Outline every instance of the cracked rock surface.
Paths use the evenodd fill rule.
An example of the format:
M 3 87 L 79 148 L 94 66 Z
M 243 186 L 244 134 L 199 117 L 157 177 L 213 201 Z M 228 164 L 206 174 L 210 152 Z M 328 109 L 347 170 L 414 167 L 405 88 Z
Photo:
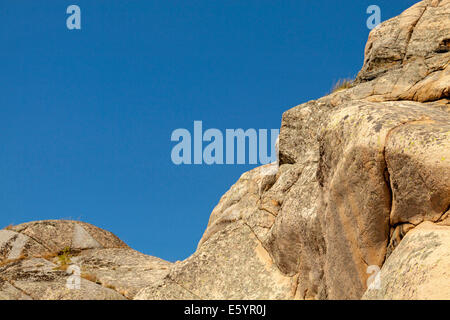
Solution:
M 0 231 L 0 299 L 89 300 L 117 300 L 132 299 L 140 290 L 164 277 L 169 271 L 171 264 L 160 259 L 142 254 L 130 248 L 113 234 L 89 224 L 77 221 L 49 220 L 22 224 Z M 78 288 L 69 285 L 76 284 L 77 278 L 79 282 Z
M 279 139 L 279 161 L 244 173 L 221 199 L 211 214 L 208 225 L 195 253 L 183 261 L 171 263 L 136 252 L 110 233 L 85 223 L 70 221 L 38 221 L 0 230 L 0 299 L 396 299 L 450 299 L 450 39 L 450 0 L 423 0 L 371 31 L 365 50 L 364 64 L 352 87 L 294 107 L 283 114 Z M 66 289 L 67 279 L 73 275 L 72 269 L 63 270 L 68 256 L 71 263 L 81 265 L 81 291 Z M 381 270 L 374 278 L 373 270 Z

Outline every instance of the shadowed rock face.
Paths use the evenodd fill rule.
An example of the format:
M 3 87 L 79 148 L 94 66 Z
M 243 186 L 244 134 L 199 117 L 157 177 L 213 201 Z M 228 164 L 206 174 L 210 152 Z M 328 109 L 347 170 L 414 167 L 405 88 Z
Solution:
M 450 0 L 428 0 L 417 3 L 399 16 L 385 22 L 371 32 L 365 50 L 364 64 L 352 87 L 290 109 L 283 114 L 279 142 L 279 162 L 245 172 L 221 199 L 212 213 L 206 230 L 195 253 L 184 261 L 171 263 L 135 252 L 110 233 L 85 223 L 69 221 L 44 221 L 28 223 L 0 231 L 0 299 L 361 299 L 450 299 L 449 253 L 450 249 L 450 68 Z M 68 260 L 81 268 L 81 290 L 69 290 L 65 285 L 70 275 L 65 269 Z M 374 278 L 372 271 L 382 269 Z

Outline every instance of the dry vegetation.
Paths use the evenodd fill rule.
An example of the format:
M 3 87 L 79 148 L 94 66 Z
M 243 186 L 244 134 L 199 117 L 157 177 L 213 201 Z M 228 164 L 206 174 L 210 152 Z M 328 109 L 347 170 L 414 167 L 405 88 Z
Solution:
M 332 92 L 333 93 L 351 88 L 352 86 L 353 88 L 353 81 L 355 80 L 349 79 L 340 79 L 333 85 Z
M 59 270 L 66 271 L 69 266 L 71 263 L 71 258 L 73 255 L 72 251 L 70 247 L 65 247 L 64 249 L 58 252 L 52 253 L 48 253 L 40 257 L 43 258 L 52 262 L 55 262 L 51 260 L 53 260 L 57 258 L 59 266 L 55 268 L 55 270 Z
M 18 258 L 14 259 L 6 259 L 2 261 L 0 261 L 0 267 L 16 262 L 21 261 L 27 258 L 26 256 L 22 254 Z
M 89 281 L 93 282 L 97 284 L 101 284 L 101 283 L 95 275 L 88 273 L 83 273 L 81 274 L 81 278 L 82 278 Z

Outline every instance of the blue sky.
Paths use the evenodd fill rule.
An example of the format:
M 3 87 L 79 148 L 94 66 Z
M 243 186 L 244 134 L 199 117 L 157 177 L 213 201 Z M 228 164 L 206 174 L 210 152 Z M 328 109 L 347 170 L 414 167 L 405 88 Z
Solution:
M 250 165 L 173 165 L 170 152 L 175 144 L 170 141 L 171 132 L 180 127 L 192 131 L 194 120 L 202 120 L 204 128 L 217 128 L 223 131 L 228 128 L 279 128 L 283 112 L 293 106 L 326 95 L 336 80 L 355 76 L 362 65 L 364 47 L 368 36 L 366 7 L 373 4 L 380 6 L 383 21 L 397 15 L 417 1 L 397 0 L 346 1 L 200 0 L 72 1 L 52 0 L 42 1 L 0 0 L 0 199 L 0 226 L 44 219 L 74 219 L 88 222 L 113 232 L 135 249 L 171 261 L 184 259 L 193 252 L 207 224 L 210 213 L 220 198 Z M 81 8 L 81 30 L 68 30 L 66 8 L 74 3 Z

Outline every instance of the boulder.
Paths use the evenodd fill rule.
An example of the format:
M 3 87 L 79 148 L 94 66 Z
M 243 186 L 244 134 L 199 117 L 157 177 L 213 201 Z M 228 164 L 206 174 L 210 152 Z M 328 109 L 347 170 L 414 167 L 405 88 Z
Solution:
M 278 161 L 244 173 L 217 204 L 195 252 L 185 260 L 171 263 L 136 252 L 111 233 L 85 223 L 70 221 L 42 221 L 27 223 L 0 231 L 0 299 L 361 299 L 449 299 L 450 205 L 450 0 L 423 0 L 398 16 L 383 23 L 371 31 L 366 47 L 363 67 L 350 87 L 287 110 L 282 116 Z M 67 282 L 79 272 L 81 289 L 67 289 Z
M 130 248 L 116 236 L 109 232 L 83 222 L 59 220 L 47 220 L 27 223 L 5 229 L 0 231 L 0 299 L 31 299 L 58 300 L 63 299 L 78 300 L 83 299 L 114 300 L 132 299 L 143 288 L 167 275 L 171 264 L 158 258 L 142 254 Z M 79 281 L 79 285 L 75 287 L 68 285 L 68 281 Z
M 9 228 L 9 230 L 27 236 L 45 248 L 49 252 L 57 252 L 67 248 L 78 249 L 101 248 L 125 248 L 129 247 L 118 238 L 118 237 L 111 233 L 87 223 L 79 221 L 59 220 L 48 220 L 44 221 L 38 221 L 22 224 Z
M 95 279 L 95 281 L 109 288 L 112 288 L 128 299 L 132 299 L 140 290 L 148 286 L 149 283 L 154 283 L 165 277 L 168 273 L 172 264 L 168 262 L 155 257 L 149 256 L 128 248 L 110 248 L 108 249 L 93 249 L 85 250 L 71 259 L 72 263 L 81 267 L 82 272 L 89 278 Z
M 204 242 L 194 254 L 184 261 L 174 264 L 166 278 L 160 283 L 156 283 L 138 294 L 139 299 L 156 299 L 161 297 L 173 299 L 250 299 L 254 300 L 261 299 L 288 299 L 294 297 L 297 278 L 284 275 L 278 270 L 252 228 L 242 221 L 238 221 L 217 232 Z
M 423 222 L 407 234 L 386 261 L 380 271 L 377 285 L 373 286 L 365 292 L 363 299 L 381 299 L 385 300 L 398 299 L 396 300 L 417 299 L 423 300 L 432 299 L 445 299 L 450 300 L 450 226 L 442 226 L 429 222 Z
M 58 268 L 58 265 L 42 258 L 31 258 L 13 262 L 0 267 L 1 282 L 3 282 L 0 292 L 0 296 L 6 296 L 10 299 L 56 300 L 124 300 L 125 297 L 113 290 L 96 283 L 79 277 L 79 289 L 68 287 L 68 280 L 71 275 L 67 272 Z

